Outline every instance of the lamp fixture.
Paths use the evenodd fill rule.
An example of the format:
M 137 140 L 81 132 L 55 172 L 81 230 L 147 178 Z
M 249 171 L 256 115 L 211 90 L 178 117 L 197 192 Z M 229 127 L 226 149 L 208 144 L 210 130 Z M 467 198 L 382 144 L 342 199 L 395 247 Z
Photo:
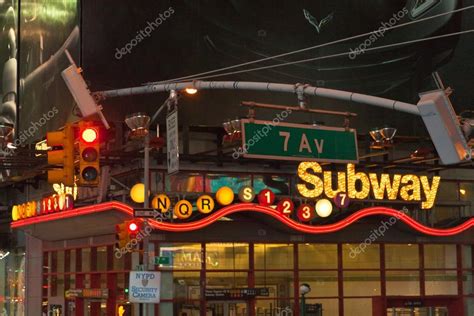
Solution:
M 11 139 L 10 139 L 14 131 L 14 125 L 9 123 L 0 123 L 0 143 L 7 143 L 11 141 Z
M 227 134 L 228 135 L 225 135 L 223 139 L 223 143 L 231 143 L 240 140 L 242 136 L 241 131 L 241 119 L 237 118 L 233 120 L 229 120 L 223 123 L 223 127 Z
M 185 92 L 188 94 L 193 95 L 197 93 L 199 91 L 196 88 L 192 87 L 187 87 L 189 88 L 185 88 Z
M 301 283 L 299 290 L 300 290 L 300 294 L 303 296 L 311 292 L 311 288 L 309 284 L 305 283 L 303 283 L 302 285 Z
M 125 120 L 126 125 L 132 130 L 131 138 L 138 138 L 146 136 L 149 132 L 148 128 L 150 122 L 150 118 L 146 113 L 138 112 L 139 113 L 134 113 L 127 116 Z
M 370 137 L 371 136 L 373 140 L 371 143 L 370 147 L 373 149 L 382 149 L 393 146 L 393 139 L 396 134 L 397 130 L 398 129 L 394 128 L 386 126 L 387 127 L 379 128 L 375 128 L 370 131 L 369 132 Z

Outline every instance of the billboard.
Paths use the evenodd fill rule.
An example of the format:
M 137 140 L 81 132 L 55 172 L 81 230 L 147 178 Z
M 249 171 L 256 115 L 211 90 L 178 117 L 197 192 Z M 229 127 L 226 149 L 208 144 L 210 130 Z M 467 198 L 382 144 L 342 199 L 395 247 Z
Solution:
M 80 32 L 79 28 L 80 14 L 80 0 L 22 0 L 20 8 L 20 23 L 19 78 L 19 115 L 18 120 L 19 124 L 16 133 L 21 144 L 28 144 L 42 138 L 46 132 L 63 126 L 65 122 L 72 120 L 75 116 L 73 99 L 61 77 L 61 72 L 70 64 L 64 52 L 67 49 L 79 65 L 80 59 Z
M 11 127 L 8 131 L 5 129 L 0 130 L 0 143 L 4 137 L 10 140 L 13 135 L 11 129 L 16 124 L 17 116 L 17 74 L 18 22 L 18 0 L 7 0 L 5 1 L 0 1 L 0 124 Z

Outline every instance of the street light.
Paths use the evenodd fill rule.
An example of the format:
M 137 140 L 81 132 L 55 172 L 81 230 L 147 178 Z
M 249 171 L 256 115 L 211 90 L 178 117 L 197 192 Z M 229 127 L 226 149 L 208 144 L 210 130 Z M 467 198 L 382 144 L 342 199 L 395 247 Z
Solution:
M 300 285 L 301 303 L 301 315 L 304 316 L 306 315 L 306 308 L 305 295 L 311 292 L 311 288 L 309 284 L 305 283 L 304 283 Z
M 188 94 L 193 95 L 197 93 L 199 91 L 195 88 L 193 87 L 189 87 L 185 89 L 185 92 Z

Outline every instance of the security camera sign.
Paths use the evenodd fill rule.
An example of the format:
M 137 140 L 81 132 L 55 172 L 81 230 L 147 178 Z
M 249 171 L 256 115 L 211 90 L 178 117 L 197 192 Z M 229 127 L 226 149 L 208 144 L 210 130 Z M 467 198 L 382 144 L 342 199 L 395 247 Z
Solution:
M 130 271 L 129 288 L 129 301 L 133 303 L 160 303 L 160 283 L 161 276 L 160 272 L 136 271 Z

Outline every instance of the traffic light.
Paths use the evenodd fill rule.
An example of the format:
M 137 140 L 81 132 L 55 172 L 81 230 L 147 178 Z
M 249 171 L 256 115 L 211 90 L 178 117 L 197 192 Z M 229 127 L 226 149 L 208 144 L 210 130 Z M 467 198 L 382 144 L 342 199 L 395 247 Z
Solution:
M 136 239 L 139 232 L 143 230 L 143 221 L 141 220 L 136 219 L 134 220 L 128 221 L 128 228 L 130 240 L 135 239 Z
M 48 170 L 48 183 L 62 183 L 68 186 L 74 186 L 74 177 L 75 173 L 74 160 L 75 155 L 74 144 L 74 127 L 67 123 L 62 131 L 48 132 L 46 141 L 49 147 L 62 147 L 62 149 L 52 150 L 48 151 L 48 164 L 57 165 L 61 165 L 61 168 L 59 168 Z
M 132 220 L 126 221 L 121 224 L 116 224 L 116 248 L 121 249 L 126 247 L 128 243 L 135 246 L 138 244 L 137 236 L 143 228 L 143 221 L 135 219 L 136 220 Z M 137 242 L 132 242 L 135 238 Z
M 118 250 L 119 249 L 125 248 L 127 244 L 130 240 L 128 227 L 127 222 L 124 222 L 124 223 L 116 225 L 116 241 L 115 246 Z
M 78 185 L 85 186 L 94 186 L 99 184 L 100 168 L 100 151 L 99 128 L 92 123 L 88 122 L 80 122 L 79 125 L 79 173 Z

